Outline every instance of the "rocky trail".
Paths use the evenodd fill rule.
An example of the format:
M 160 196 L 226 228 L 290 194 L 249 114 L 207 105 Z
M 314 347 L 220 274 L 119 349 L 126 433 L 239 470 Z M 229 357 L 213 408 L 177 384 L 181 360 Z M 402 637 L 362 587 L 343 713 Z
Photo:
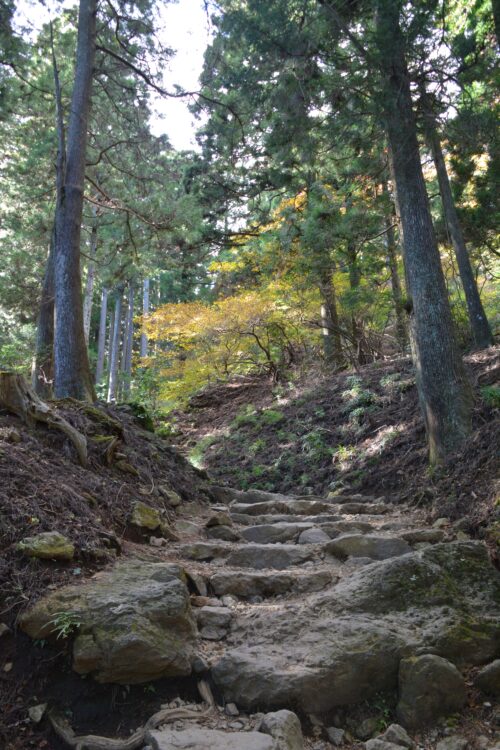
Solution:
M 123 558 L 110 569 L 98 572 L 87 582 L 54 590 L 25 612 L 20 619 L 21 629 L 36 640 L 53 637 L 55 629 L 71 635 L 73 669 L 82 676 L 91 675 L 100 683 L 140 684 L 163 678 L 174 681 L 193 672 L 202 699 L 174 698 L 125 741 L 73 735 L 60 719 L 51 718 L 64 744 L 81 750 L 189 748 L 199 750 L 289 750 L 364 747 L 368 750 L 420 747 L 441 750 L 492 750 L 500 746 L 500 575 L 490 561 L 486 544 L 470 539 L 459 524 L 442 517 L 430 525 L 425 510 L 390 503 L 389 498 L 344 493 L 323 497 L 279 495 L 256 490 L 242 491 L 212 487 L 212 505 L 177 506 L 175 522 L 161 526 L 154 510 L 141 503 L 136 521 L 139 542 L 125 542 Z

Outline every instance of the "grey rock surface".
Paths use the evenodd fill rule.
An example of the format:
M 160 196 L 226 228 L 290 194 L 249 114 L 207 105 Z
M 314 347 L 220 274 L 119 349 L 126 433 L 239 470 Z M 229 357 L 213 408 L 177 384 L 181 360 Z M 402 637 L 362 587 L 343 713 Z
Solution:
M 146 739 L 154 750 L 277 750 L 274 740 L 268 735 L 258 732 L 225 732 L 217 730 L 201 728 L 190 728 L 179 731 L 169 729 L 151 730 L 147 732 Z
M 268 713 L 263 717 L 260 728 L 260 731 L 272 736 L 275 741 L 276 750 L 303 750 L 304 745 L 303 740 L 300 721 L 295 713 L 284 709 L 276 712 Z
M 405 727 L 413 729 L 424 728 L 429 728 L 441 717 L 445 717 L 461 709 L 466 701 L 466 690 L 465 681 L 455 665 L 439 656 L 431 654 L 407 658 L 401 661 L 399 673 L 399 698 L 396 711 L 399 720 Z
M 236 549 L 227 557 L 227 565 L 231 567 L 238 567 L 258 569 L 284 569 L 298 565 L 312 558 L 313 552 L 311 549 L 304 546 L 288 545 L 283 544 L 267 545 L 248 544 L 238 549 Z
M 73 645 L 73 667 L 79 674 L 92 674 L 97 681 L 130 684 L 149 681 L 164 676 L 190 675 L 196 640 L 196 629 L 190 607 L 184 572 L 179 565 L 131 560 L 115 565 L 114 569 L 102 573 L 83 585 L 70 585 L 55 591 L 40 600 L 21 617 L 20 627 L 34 639 L 47 638 L 56 633 L 59 614 L 65 612 L 76 636 Z
M 350 556 L 357 557 L 369 557 L 377 560 L 381 560 L 406 554 L 412 551 L 409 544 L 402 539 L 391 537 L 378 536 L 371 534 L 346 534 L 338 537 L 324 546 L 324 550 L 328 553 L 340 559 L 344 559 Z

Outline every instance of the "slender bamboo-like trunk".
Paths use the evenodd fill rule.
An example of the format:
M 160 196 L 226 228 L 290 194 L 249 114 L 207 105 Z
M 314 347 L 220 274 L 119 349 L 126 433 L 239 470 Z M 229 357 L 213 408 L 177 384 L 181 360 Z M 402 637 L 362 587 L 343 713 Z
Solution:
M 113 345 L 114 325 L 114 321 L 115 317 L 114 312 L 114 308 L 112 308 L 110 314 L 107 337 L 105 360 L 106 382 L 106 400 L 109 387 L 110 376 L 111 368 L 111 358 Z
M 445 220 L 449 232 L 456 257 L 461 281 L 464 291 L 474 344 L 477 349 L 483 349 L 493 345 L 493 336 L 482 304 L 457 213 L 436 124 L 430 108 L 426 108 L 425 117 L 425 126 L 427 141 L 431 151 L 436 170 Z
M 118 379 L 119 352 L 120 346 L 121 313 L 123 289 L 119 288 L 116 293 L 115 300 L 114 319 L 112 337 L 110 344 L 109 367 L 109 381 L 107 402 L 112 402 L 116 400 Z
M 106 327 L 107 309 L 108 291 L 106 287 L 103 287 L 101 294 L 101 300 L 100 317 L 98 339 L 98 347 L 95 379 L 97 384 L 100 383 L 103 376 L 104 368 L 105 348 L 106 340 Z
M 400 3 L 393 0 L 378 0 L 376 38 L 383 77 L 384 92 L 381 100 L 387 128 L 403 234 L 403 243 L 408 291 L 411 297 L 411 315 L 414 334 L 414 352 L 418 391 L 428 437 L 430 461 L 434 463 L 441 461 L 461 444 L 470 431 L 471 421 L 472 395 L 455 338 L 452 319 L 422 171 L 405 54 L 405 41 L 400 26 Z
M 124 332 L 122 364 L 123 382 L 123 393 L 126 398 L 130 394 L 130 390 L 132 370 L 133 342 L 133 322 L 134 300 L 134 285 L 130 283 L 129 288 L 128 301 L 126 313 Z
M 95 261 L 97 249 L 97 212 L 95 207 L 93 207 L 93 222 L 91 232 L 89 255 L 89 260 L 88 264 L 83 306 L 84 332 L 86 345 L 88 346 L 93 302 L 93 294 L 95 279 Z
M 143 282 L 143 301 L 142 308 L 143 316 L 147 316 L 149 312 L 150 278 L 145 278 Z M 144 331 L 141 333 L 140 346 L 140 354 L 141 358 L 146 357 L 148 352 L 148 341 L 146 333 Z
M 396 217 L 392 208 L 392 213 L 385 213 L 387 259 L 391 276 L 391 287 L 394 305 L 396 320 L 396 337 L 401 351 L 405 351 L 408 344 L 408 333 L 407 329 L 403 295 L 401 282 L 398 271 L 396 234 L 395 236 L 394 225 Z M 384 179 L 383 186 L 384 193 L 388 198 L 389 194 L 387 183 Z
M 72 397 L 84 400 L 95 400 L 95 394 L 90 371 L 83 324 L 83 310 L 81 293 L 80 242 L 83 202 L 88 117 L 90 111 L 92 79 L 95 55 L 96 23 L 96 0 L 80 0 L 76 62 L 67 140 L 65 177 L 62 194 L 62 202 L 56 213 L 55 299 L 56 307 L 56 318 L 54 347 L 55 369 L 55 393 L 57 397 Z
M 53 380 L 53 355 L 54 321 L 54 230 L 52 230 L 48 256 L 42 290 L 37 326 L 36 351 L 33 365 L 32 384 L 35 391 L 41 398 L 46 399 L 51 397 Z

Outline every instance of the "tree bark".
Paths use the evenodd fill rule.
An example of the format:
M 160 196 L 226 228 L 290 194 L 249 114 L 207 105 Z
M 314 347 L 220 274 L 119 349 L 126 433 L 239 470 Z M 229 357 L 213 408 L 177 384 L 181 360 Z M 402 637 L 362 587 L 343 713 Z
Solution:
M 67 138 L 66 165 L 61 206 L 57 208 L 56 217 L 55 302 L 56 308 L 55 343 L 54 349 L 55 367 L 55 393 L 57 397 L 72 397 L 83 400 L 96 400 L 91 375 L 84 333 L 81 291 L 80 246 L 88 120 L 91 101 L 92 78 L 95 55 L 96 23 L 96 0 L 80 0 L 76 63 Z
M 104 370 L 104 363 L 106 339 L 106 330 L 107 308 L 108 291 L 106 287 L 103 287 L 101 295 L 100 321 L 99 325 L 98 342 L 98 347 L 95 379 L 97 384 L 101 382 Z
M 430 462 L 441 462 L 449 453 L 458 448 L 471 430 L 472 395 L 455 338 L 452 319 L 422 171 L 405 54 L 404 38 L 400 28 L 400 3 L 392 0 L 378 0 L 376 38 L 383 77 L 384 92 L 381 98 L 390 146 L 403 234 L 403 242 L 408 290 L 411 297 L 411 314 L 414 333 L 414 353 L 418 391 L 428 437 Z
M 324 355 L 327 363 L 334 365 L 334 367 L 339 368 L 343 366 L 344 362 L 335 290 L 331 273 L 325 274 L 319 286 L 319 289 L 322 300 L 321 311 L 322 335 Z
M 97 211 L 95 205 L 92 211 L 93 215 L 93 219 L 90 242 L 89 257 L 83 306 L 84 333 L 86 345 L 88 346 L 93 302 L 93 294 L 95 278 L 95 260 L 97 249 Z
M 61 88 L 59 74 L 55 52 L 52 22 L 49 24 L 50 35 L 56 117 L 57 148 L 56 163 L 56 213 L 51 234 L 49 251 L 42 289 L 37 328 L 36 350 L 32 375 L 32 383 L 36 393 L 43 398 L 48 398 L 52 396 L 54 373 L 54 323 L 55 301 L 55 268 L 56 234 L 55 224 L 62 202 L 66 157 L 65 133 L 64 126 Z
M 133 321 L 134 299 L 134 287 L 131 282 L 129 286 L 128 302 L 126 314 L 124 335 L 122 368 L 123 376 L 123 392 L 125 397 L 129 397 L 130 391 L 132 369 L 133 343 Z
M 425 130 L 428 144 L 431 151 L 436 170 L 445 220 L 456 256 L 460 277 L 464 291 L 475 349 L 483 349 L 493 345 L 493 337 L 480 297 L 457 213 L 436 124 L 430 108 L 426 106 L 424 114 L 425 120 Z
M 404 306 L 404 301 L 400 277 L 398 272 L 397 251 L 396 237 L 394 229 L 394 221 L 396 217 L 388 213 L 385 214 L 387 258 L 391 277 L 391 287 L 394 305 L 396 320 L 396 337 L 401 351 L 404 352 L 408 344 L 408 334 Z M 383 191 L 386 197 L 390 197 L 386 180 L 383 181 Z M 392 211 L 394 211 L 393 203 L 389 202 L 392 207 Z
M 37 326 L 36 348 L 32 376 L 32 385 L 36 393 L 42 398 L 51 398 L 53 382 L 53 355 L 54 333 L 54 268 L 55 258 L 54 237 L 55 233 L 53 228 L 51 235 L 49 251 L 43 284 Z
M 363 336 L 362 326 L 357 319 L 354 312 L 351 317 L 351 329 L 356 359 L 361 366 L 370 362 L 372 358 L 366 348 Z M 347 255 L 349 270 L 349 277 L 350 287 L 353 292 L 356 292 L 360 285 L 361 277 L 357 257 L 356 249 L 353 243 L 349 241 L 347 245 Z
M 142 308 L 143 316 L 147 316 L 149 312 L 149 304 L 150 282 L 150 278 L 145 278 L 143 282 L 143 303 Z M 141 358 L 146 357 L 148 352 L 148 341 L 146 333 L 142 331 L 141 335 L 140 346 L 140 354 Z
M 107 401 L 111 402 L 116 401 L 118 374 L 119 355 L 120 343 L 121 313 L 123 289 L 119 288 L 116 293 L 115 301 L 113 333 L 110 345 L 109 383 Z

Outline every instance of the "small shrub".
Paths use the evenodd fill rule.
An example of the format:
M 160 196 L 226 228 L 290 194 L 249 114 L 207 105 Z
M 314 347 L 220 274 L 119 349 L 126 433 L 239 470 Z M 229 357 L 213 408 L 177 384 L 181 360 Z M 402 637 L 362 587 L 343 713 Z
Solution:
M 285 418 L 283 413 L 277 410 L 269 409 L 263 411 L 260 417 L 260 421 L 264 424 L 268 425 L 272 425 L 280 423 Z
M 487 385 L 489 386 L 484 386 L 480 389 L 482 398 L 485 403 L 492 408 L 500 408 L 500 387 L 492 385 Z

